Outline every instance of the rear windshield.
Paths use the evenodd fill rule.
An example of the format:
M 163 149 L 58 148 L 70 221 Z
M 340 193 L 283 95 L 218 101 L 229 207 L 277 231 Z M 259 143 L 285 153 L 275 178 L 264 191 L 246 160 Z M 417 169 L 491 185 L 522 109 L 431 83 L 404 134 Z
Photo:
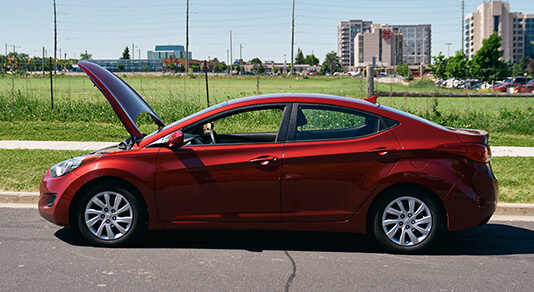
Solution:
M 397 114 L 410 118 L 434 127 L 444 130 L 449 130 L 449 129 L 438 124 L 430 121 L 421 117 L 405 112 L 401 110 L 382 105 L 380 105 L 380 108 Z

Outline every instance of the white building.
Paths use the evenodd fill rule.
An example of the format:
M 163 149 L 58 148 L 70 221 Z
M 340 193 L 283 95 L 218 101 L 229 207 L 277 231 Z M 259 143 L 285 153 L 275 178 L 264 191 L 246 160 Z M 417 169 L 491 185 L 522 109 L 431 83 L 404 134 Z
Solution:
M 479 5 L 476 12 L 465 15 L 465 54 L 471 59 L 482 46 L 482 41 L 488 38 L 493 32 L 497 32 L 502 38 L 502 44 L 501 49 L 504 51 L 503 60 L 510 60 L 515 63 L 519 62 L 523 56 L 534 58 L 534 45 L 530 42 L 534 41 L 534 14 L 523 14 L 519 12 L 510 12 L 510 5 L 501 1 L 491 1 Z

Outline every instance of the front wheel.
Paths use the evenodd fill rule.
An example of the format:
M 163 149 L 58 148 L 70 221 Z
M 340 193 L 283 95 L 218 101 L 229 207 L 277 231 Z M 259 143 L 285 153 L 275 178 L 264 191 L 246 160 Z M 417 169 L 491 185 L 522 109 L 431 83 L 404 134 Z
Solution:
M 431 246 L 439 234 L 441 225 L 439 210 L 435 202 L 425 193 L 416 189 L 409 189 L 391 192 L 382 198 L 374 210 L 372 224 L 372 232 L 379 244 L 389 251 L 397 253 L 419 253 Z
M 101 246 L 114 246 L 125 245 L 140 235 L 144 228 L 146 217 L 145 213 L 138 198 L 129 191 L 127 189 L 111 185 L 101 185 L 84 193 L 83 196 L 79 202 L 77 212 L 78 226 L 83 237 L 92 243 Z

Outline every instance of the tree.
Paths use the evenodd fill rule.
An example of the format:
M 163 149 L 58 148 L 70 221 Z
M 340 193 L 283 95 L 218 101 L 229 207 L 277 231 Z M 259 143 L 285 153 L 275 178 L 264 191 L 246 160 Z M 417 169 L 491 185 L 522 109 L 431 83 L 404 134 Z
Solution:
M 167 69 L 171 71 L 175 71 L 177 67 L 175 63 L 170 63 L 167 65 Z
M 117 66 L 118 70 L 120 71 L 124 70 L 125 66 L 124 63 L 118 63 Z
M 303 64 L 309 64 L 310 66 L 314 66 L 319 64 L 320 61 L 319 60 L 314 54 L 310 55 L 306 55 L 305 59 L 304 60 Z
M 254 58 L 251 60 L 250 61 L 251 64 L 262 64 L 262 62 L 259 58 L 255 57 L 257 58 Z
M 80 60 L 88 60 L 92 59 L 92 54 L 86 53 L 81 53 L 80 56 Z
M 527 72 L 530 74 L 534 74 L 534 59 L 532 59 L 529 63 L 527 67 Z
M 500 59 L 505 53 L 501 50 L 500 50 L 502 39 L 495 31 L 488 39 L 484 39 L 481 47 L 472 58 L 469 71 L 469 75 L 476 78 L 486 80 L 499 79 L 507 77 L 510 72 L 506 63 Z
M 122 57 L 119 59 L 128 59 L 129 61 L 130 57 L 129 50 L 128 46 L 126 46 L 122 54 Z
M 334 51 L 330 51 L 332 52 L 327 53 L 323 62 L 321 70 L 322 73 L 328 72 L 332 73 L 340 71 L 342 67 L 341 64 L 340 60 L 336 53 Z
M 297 55 L 295 59 L 295 64 L 305 64 L 305 59 L 303 54 L 300 48 L 298 48 L 297 53 Z
M 433 60 L 431 65 L 429 65 L 432 74 L 436 77 L 440 78 L 447 77 L 446 66 L 447 68 L 448 59 L 440 52 L 441 53 L 437 56 L 432 56 L 432 60 Z
M 265 72 L 265 68 L 260 64 L 256 64 L 253 66 L 253 70 L 258 73 L 260 74 Z
M 401 63 L 397 65 L 396 70 L 396 74 L 404 77 L 408 77 L 411 73 L 411 72 L 410 68 L 405 64 Z
M 526 73 L 528 72 L 528 68 L 529 62 L 525 56 L 523 56 L 519 63 L 515 64 L 513 64 L 512 68 L 512 72 L 511 76 L 522 76 Z
M 448 61 L 446 67 L 447 76 L 457 78 L 465 78 L 469 76 L 474 77 L 468 70 L 471 66 L 466 54 L 462 50 L 458 50 L 453 57 L 448 58 Z

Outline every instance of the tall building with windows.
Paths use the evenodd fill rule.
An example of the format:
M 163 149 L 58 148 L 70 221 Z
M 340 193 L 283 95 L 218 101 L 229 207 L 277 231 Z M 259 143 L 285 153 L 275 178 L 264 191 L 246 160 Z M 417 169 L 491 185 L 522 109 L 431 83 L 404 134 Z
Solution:
M 340 22 L 338 26 L 338 55 L 343 67 L 361 67 L 370 62 L 374 56 L 376 61 L 380 60 L 385 66 L 394 66 L 400 63 L 409 65 L 430 64 L 431 58 L 431 24 L 409 25 L 400 25 L 374 24 L 370 21 L 354 20 Z M 381 33 L 387 29 L 392 34 L 385 39 Z
M 396 66 L 398 64 L 402 61 L 402 35 L 393 32 L 393 28 L 385 24 L 373 24 L 370 32 L 361 32 L 357 34 L 354 40 L 355 46 L 355 57 L 354 66 L 359 67 L 364 67 L 368 64 L 374 64 L 380 67 Z
M 491 1 L 479 5 L 475 13 L 466 14 L 464 21 L 465 29 L 465 54 L 471 59 L 482 46 L 482 41 L 488 38 L 493 32 L 497 32 L 502 38 L 502 44 L 501 49 L 504 51 L 503 60 L 510 60 L 515 63 L 519 62 L 522 57 L 534 58 L 534 44 L 531 43 L 534 41 L 534 14 L 523 14 L 520 12 L 510 12 L 510 4 L 499 1 Z
M 421 64 L 425 65 L 431 63 L 431 24 L 420 24 L 418 25 L 393 25 L 392 28 L 394 34 L 402 35 L 402 63 L 409 65 L 417 65 Z
M 371 32 L 372 21 L 354 20 L 347 21 L 341 21 L 338 26 L 338 43 L 337 54 L 341 61 L 342 66 L 354 66 L 355 58 L 355 44 L 354 39 L 358 33 L 367 32 Z

